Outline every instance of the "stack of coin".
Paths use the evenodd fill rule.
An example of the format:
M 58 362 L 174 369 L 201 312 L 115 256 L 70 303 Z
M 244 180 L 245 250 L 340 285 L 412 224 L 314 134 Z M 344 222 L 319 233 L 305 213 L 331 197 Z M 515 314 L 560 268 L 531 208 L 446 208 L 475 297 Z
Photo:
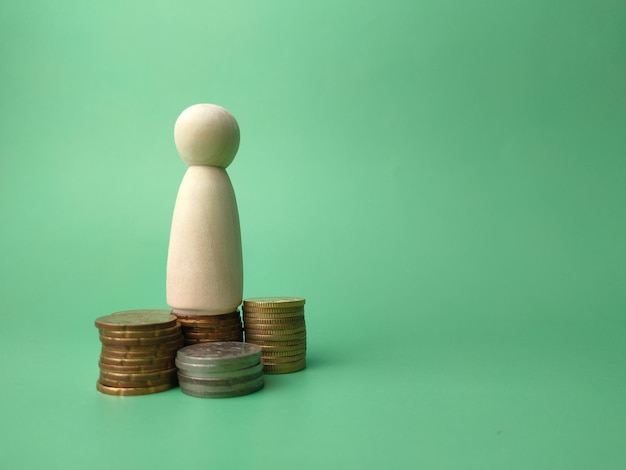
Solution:
M 176 351 L 183 346 L 183 338 L 176 317 L 168 310 L 133 310 L 120 312 L 96 319 L 95 324 L 99 330 L 102 347 L 99 364 L 100 372 L 97 388 L 102 393 L 113 395 L 143 395 L 167 390 L 177 385 L 177 372 L 175 366 Z
M 281 374 L 299 371 L 306 367 L 306 330 L 304 316 L 304 309 L 305 299 L 294 297 L 260 297 L 243 300 L 243 317 L 246 342 L 258 345 L 262 348 L 262 360 L 265 374 Z
M 215 315 L 187 315 L 174 313 L 180 323 L 184 337 L 185 345 L 190 345 L 211 342 L 225 342 L 232 341 L 239 342 L 243 341 L 243 334 L 240 311 L 238 310 L 231 313 Z
M 230 397 L 246 395 L 257 391 L 264 387 L 263 372 L 263 366 L 260 362 L 261 349 L 257 346 L 240 342 L 214 342 L 188 346 L 179 350 L 175 362 L 178 369 L 178 378 L 181 390 L 190 396 L 215 398 Z

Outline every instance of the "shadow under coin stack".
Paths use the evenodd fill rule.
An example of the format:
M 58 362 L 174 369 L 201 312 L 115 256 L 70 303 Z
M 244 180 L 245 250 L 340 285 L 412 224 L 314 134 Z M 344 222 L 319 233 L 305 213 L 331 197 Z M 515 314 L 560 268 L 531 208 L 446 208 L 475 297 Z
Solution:
M 180 387 L 183 392 L 194 397 L 215 398 L 222 398 L 246 395 L 257 391 L 264 387 L 263 366 L 260 362 L 261 354 L 261 349 L 257 346 L 240 342 L 214 342 L 188 346 L 179 350 L 177 355 L 176 362 Z
M 304 317 L 304 309 L 305 299 L 294 297 L 260 297 L 243 300 L 243 316 L 245 335 L 245 341 L 260 346 L 262 350 L 261 360 L 264 365 L 264 374 L 282 374 L 300 371 L 306 367 L 306 329 Z
M 240 311 L 238 310 L 231 313 L 215 315 L 185 315 L 174 313 L 180 323 L 186 346 L 195 344 L 211 342 L 239 342 L 243 341 L 243 334 Z
M 95 324 L 99 330 L 102 349 L 99 363 L 100 373 L 96 388 L 103 393 L 113 395 L 142 395 L 164 391 L 177 385 L 177 371 L 175 367 L 175 358 L 178 349 L 183 346 L 183 338 L 176 317 L 168 310 L 158 310 L 151 309 L 119 312 L 96 319 Z

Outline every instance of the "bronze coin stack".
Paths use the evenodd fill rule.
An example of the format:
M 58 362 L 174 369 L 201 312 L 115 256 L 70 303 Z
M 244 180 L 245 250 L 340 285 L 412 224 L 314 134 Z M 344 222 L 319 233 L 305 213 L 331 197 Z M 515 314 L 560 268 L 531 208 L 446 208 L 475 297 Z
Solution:
M 243 300 L 243 316 L 245 335 L 245 341 L 260 346 L 262 350 L 261 361 L 264 365 L 264 374 L 282 374 L 300 371 L 306 367 L 306 329 L 304 317 L 304 309 L 305 299 L 296 297 L 260 297 Z
M 238 342 L 243 342 L 243 331 L 240 312 L 238 310 L 231 313 L 215 315 L 186 315 L 174 313 L 180 324 L 185 346 L 210 342 L 227 342 L 231 341 Z
M 142 395 L 164 391 L 177 385 L 177 371 L 175 364 L 177 350 L 183 346 L 183 338 L 176 317 L 168 310 L 152 310 L 135 310 L 119 312 L 96 319 L 95 324 L 99 330 L 102 347 L 99 363 L 100 371 L 97 388 L 102 393 L 113 395 Z

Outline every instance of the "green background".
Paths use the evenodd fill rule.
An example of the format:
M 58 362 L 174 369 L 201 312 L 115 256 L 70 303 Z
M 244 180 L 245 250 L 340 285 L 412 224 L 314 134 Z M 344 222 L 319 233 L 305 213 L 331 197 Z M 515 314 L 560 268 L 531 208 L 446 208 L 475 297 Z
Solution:
M 3 313 L 0 334 L 0 463 L 3 468 L 227 468 L 626 469 L 626 4 L 622 1 L 488 1 L 436 0 L 404 1 L 28 1 L 4 1 L 0 7 L 0 291 Z M 173 125 L 181 110 L 200 101 L 220 104 L 237 116 L 242 134 L 240 152 L 228 170 L 238 198 L 244 250 L 245 296 L 298 295 L 307 298 L 308 368 L 297 374 L 267 377 L 264 391 L 237 399 L 193 399 L 176 390 L 150 396 L 119 398 L 95 391 L 100 346 L 94 319 L 118 310 L 166 307 L 164 288 L 169 228 L 177 189 L 186 169 L 173 144 Z

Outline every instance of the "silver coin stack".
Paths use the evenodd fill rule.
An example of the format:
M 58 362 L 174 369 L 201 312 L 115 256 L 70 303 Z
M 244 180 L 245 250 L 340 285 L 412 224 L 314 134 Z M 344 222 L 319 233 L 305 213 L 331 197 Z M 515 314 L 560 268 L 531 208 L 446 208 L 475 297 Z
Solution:
M 178 369 L 178 378 L 180 387 L 183 392 L 194 397 L 215 398 L 235 397 L 252 393 L 257 391 L 264 387 L 263 366 L 260 361 L 262 348 L 253 344 L 238 342 L 213 342 L 191 345 L 178 350 L 175 363 Z

